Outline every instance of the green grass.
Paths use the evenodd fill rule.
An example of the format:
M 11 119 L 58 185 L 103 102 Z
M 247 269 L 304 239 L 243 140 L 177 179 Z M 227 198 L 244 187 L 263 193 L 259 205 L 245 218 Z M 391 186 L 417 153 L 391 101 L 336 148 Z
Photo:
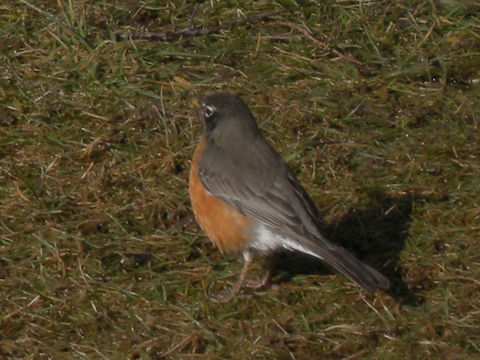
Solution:
M 0 5 L 0 358 L 183 359 L 457 359 L 480 358 L 480 83 L 480 8 L 477 1 L 321 1 L 298 8 L 294 1 L 201 2 L 194 24 L 200 28 L 211 28 L 230 21 L 286 9 L 291 9 L 267 22 L 238 26 L 212 35 L 169 42 L 116 41 L 117 35 L 147 31 L 180 31 L 188 26 L 193 6 L 188 1 L 7 1 Z M 191 98 L 221 90 L 236 92 L 246 100 L 269 141 L 280 151 L 318 204 L 328 234 L 389 276 L 395 285 L 390 293 L 365 294 L 345 279 L 313 264 L 282 268 L 276 286 L 262 293 L 248 292 L 225 306 L 210 302 L 208 295 L 232 286 L 240 269 L 240 262 L 220 255 L 196 225 L 189 203 L 187 187 L 189 163 L 202 127 Z M 262 273 L 259 261 L 251 276 Z

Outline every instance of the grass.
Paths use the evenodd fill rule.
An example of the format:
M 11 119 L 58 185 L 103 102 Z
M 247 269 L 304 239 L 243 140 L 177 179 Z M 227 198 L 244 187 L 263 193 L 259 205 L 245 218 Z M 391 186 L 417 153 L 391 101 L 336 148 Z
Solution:
M 57 359 L 62 358 L 199 359 L 369 359 L 480 358 L 480 246 L 479 147 L 480 9 L 477 1 L 322 1 L 297 7 L 295 1 L 201 2 L 193 25 L 207 29 L 237 19 L 288 9 L 270 21 L 234 27 L 221 33 L 169 42 L 116 41 L 117 35 L 147 31 L 179 31 L 189 26 L 193 5 L 185 1 L 8 1 L 0 5 L 0 342 L 0 358 Z M 219 306 L 206 296 L 228 287 L 236 280 L 241 264 L 218 253 L 194 222 L 187 193 L 188 167 L 201 127 L 192 99 L 221 89 L 242 95 L 259 121 L 263 133 L 283 155 L 317 203 L 330 236 L 388 275 L 395 284 L 391 292 L 368 296 L 346 280 L 312 264 L 300 268 L 284 266 L 275 287 Z M 252 275 L 260 274 L 260 261 Z

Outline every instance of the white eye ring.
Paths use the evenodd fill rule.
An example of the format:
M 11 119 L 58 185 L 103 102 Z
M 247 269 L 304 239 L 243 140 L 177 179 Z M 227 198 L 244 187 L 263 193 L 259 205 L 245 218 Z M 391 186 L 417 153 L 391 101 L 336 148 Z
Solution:
M 206 118 L 208 118 L 212 117 L 215 113 L 216 110 L 215 107 L 209 105 L 205 105 L 207 106 L 204 106 L 204 114 Z

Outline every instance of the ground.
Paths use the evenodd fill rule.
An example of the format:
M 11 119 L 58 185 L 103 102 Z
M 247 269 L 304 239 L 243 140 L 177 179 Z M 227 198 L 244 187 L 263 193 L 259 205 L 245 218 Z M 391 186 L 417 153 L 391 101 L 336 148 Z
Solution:
M 480 359 L 480 95 L 480 5 L 474 0 L 382 1 L 142 1 L 6 0 L 0 6 L 0 358 L 61 359 L 68 358 L 135 359 Z M 327 234 L 392 279 L 392 290 L 368 295 L 346 279 L 306 259 L 286 256 L 271 288 L 256 293 L 248 290 L 228 304 L 213 303 L 209 297 L 226 290 L 236 281 L 242 262 L 220 254 L 196 225 L 187 195 L 189 162 L 202 129 L 194 98 L 217 91 L 230 91 L 242 95 L 256 117 L 264 135 L 284 157 L 317 204 Z M 260 260 L 250 276 L 262 276 Z M 164 34 L 153 41 L 142 38 L 151 33 Z

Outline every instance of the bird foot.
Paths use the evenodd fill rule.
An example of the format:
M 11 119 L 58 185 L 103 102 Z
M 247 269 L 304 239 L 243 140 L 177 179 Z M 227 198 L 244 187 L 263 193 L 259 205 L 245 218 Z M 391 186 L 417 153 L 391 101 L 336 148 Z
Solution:
M 266 289 L 270 286 L 271 276 L 269 272 L 266 276 L 260 279 L 254 279 L 256 280 L 251 279 L 245 281 L 245 287 L 252 289 L 257 291 Z
M 231 301 L 235 296 L 232 292 L 224 292 L 224 293 L 217 295 L 210 295 L 209 297 L 212 302 L 219 303 L 227 303 Z

